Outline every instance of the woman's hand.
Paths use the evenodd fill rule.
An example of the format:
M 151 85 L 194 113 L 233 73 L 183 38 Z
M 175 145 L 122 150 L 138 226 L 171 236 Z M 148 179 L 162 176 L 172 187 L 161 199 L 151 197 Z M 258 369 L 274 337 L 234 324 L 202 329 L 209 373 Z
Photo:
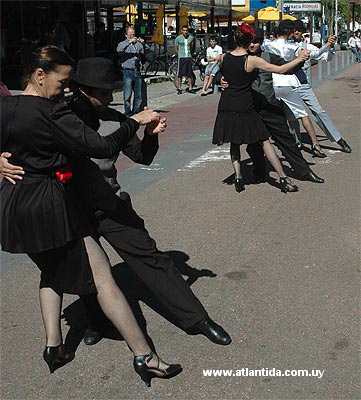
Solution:
M 144 107 L 144 111 L 139 112 L 139 113 L 132 116 L 130 118 L 135 120 L 136 121 L 141 125 L 146 125 L 152 122 L 155 122 L 159 123 L 160 119 L 160 114 L 152 110 L 147 107 Z
M 11 153 L 6 152 L 2 152 L 0 156 L 0 172 L 4 177 L 6 179 L 11 183 L 15 185 L 16 183 L 15 179 L 16 180 L 22 180 L 22 175 L 26 174 L 23 170 L 23 168 L 19 166 L 15 166 L 9 163 L 7 159 L 11 157 Z
M 161 118 L 158 123 L 156 122 L 152 122 L 146 125 L 147 131 L 147 132 L 149 135 L 153 135 L 165 132 L 165 131 L 167 127 L 167 123 L 166 118 Z
M 221 78 L 221 83 L 220 85 L 222 89 L 225 89 L 229 87 L 229 85 L 227 81 L 225 80 L 223 76 Z

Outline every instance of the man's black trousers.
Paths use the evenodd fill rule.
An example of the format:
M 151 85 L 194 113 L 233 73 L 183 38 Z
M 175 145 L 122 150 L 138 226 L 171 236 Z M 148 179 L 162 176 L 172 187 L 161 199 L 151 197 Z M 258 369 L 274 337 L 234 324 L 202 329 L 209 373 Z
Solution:
M 121 218 L 110 218 L 104 214 L 98 217 L 98 232 L 114 249 L 128 265 L 133 272 L 137 275 L 154 297 L 182 329 L 186 330 L 202 320 L 208 316 L 206 311 L 178 270 L 173 261 L 169 256 L 157 249 L 155 241 L 149 235 L 144 226 L 144 222 L 135 212 L 130 205 L 128 210 L 124 207 L 120 212 Z M 96 329 L 98 324 L 104 322 L 104 318 L 99 314 L 100 308 L 96 306 L 94 296 L 81 296 L 87 309 L 91 327 Z
M 269 104 L 267 106 L 255 104 L 256 111 L 261 117 L 273 140 L 291 166 L 295 173 L 300 177 L 307 175 L 311 170 L 307 162 L 303 157 L 300 150 L 297 146 L 290 132 L 281 104 Z M 259 144 L 258 143 L 247 146 L 247 151 L 251 158 L 254 164 L 254 168 L 259 176 L 263 174 L 260 171 L 262 168 L 265 173 L 265 163 L 263 151 Z

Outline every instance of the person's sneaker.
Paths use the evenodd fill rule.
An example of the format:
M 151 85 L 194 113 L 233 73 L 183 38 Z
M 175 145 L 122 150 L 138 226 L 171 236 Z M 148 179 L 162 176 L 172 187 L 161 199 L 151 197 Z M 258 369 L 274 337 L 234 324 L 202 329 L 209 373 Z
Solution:
M 177 93 L 178 95 L 182 94 L 182 90 L 181 89 L 177 89 Z

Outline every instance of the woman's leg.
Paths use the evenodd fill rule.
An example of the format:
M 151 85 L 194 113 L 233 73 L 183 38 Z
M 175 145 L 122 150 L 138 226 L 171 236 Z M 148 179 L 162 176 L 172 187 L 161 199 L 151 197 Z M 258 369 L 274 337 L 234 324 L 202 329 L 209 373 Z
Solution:
M 307 117 L 302 117 L 301 119 L 303 127 L 305 128 L 311 138 L 312 144 L 319 146 L 319 144 L 315 131 L 313 124 L 308 115 Z
M 59 294 L 49 287 L 42 287 L 39 291 L 40 304 L 42 316 L 44 324 L 46 335 L 46 346 L 56 347 L 62 344 L 62 336 L 61 332 L 60 319 L 62 304 L 62 294 Z
M 111 266 L 107 256 L 104 251 L 96 241 L 90 237 L 85 237 L 84 241 L 89 258 L 89 260 L 93 275 L 96 288 L 98 292 L 97 296 L 99 304 L 105 314 L 118 330 L 124 338 L 135 356 L 150 354 L 151 350 L 137 322 L 127 301 L 114 280 L 111 271 Z M 154 357 L 148 364 L 153 367 L 157 365 L 157 357 Z M 159 368 L 165 369 L 169 366 L 161 361 Z
M 264 151 L 265 154 L 268 160 L 276 171 L 280 178 L 281 177 L 286 177 L 286 175 L 284 171 L 281 163 L 276 153 L 274 148 L 268 139 L 262 143 Z
M 240 179 L 242 178 L 241 171 L 241 158 L 240 145 L 232 143 L 230 145 L 230 154 L 231 160 L 235 173 L 235 175 L 236 179 Z

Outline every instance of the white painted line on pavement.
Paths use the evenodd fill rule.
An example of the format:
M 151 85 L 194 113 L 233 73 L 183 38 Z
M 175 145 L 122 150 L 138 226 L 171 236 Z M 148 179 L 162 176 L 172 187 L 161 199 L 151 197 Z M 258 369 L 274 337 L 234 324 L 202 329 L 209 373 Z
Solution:
M 229 160 L 229 146 L 225 146 L 223 147 L 219 147 L 215 149 L 208 151 L 202 155 L 193 160 L 182 168 L 177 169 L 177 171 L 188 171 L 193 170 L 199 167 L 205 167 L 205 163 L 210 162 L 212 162 L 224 160 Z

